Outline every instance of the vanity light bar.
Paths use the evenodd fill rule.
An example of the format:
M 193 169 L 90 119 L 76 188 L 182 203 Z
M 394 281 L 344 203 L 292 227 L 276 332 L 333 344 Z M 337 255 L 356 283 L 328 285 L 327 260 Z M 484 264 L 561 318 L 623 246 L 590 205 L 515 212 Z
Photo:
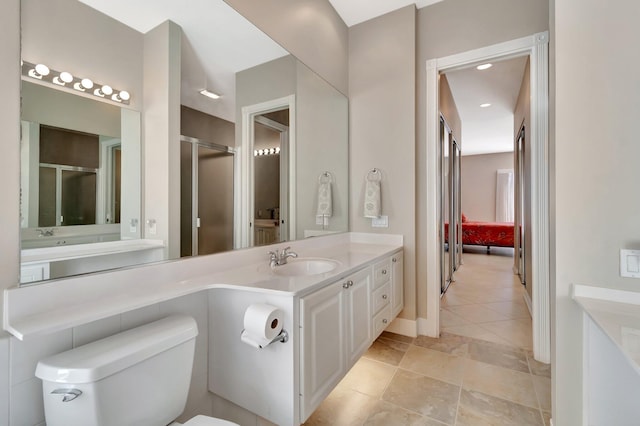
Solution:
M 280 147 L 274 147 L 276 148 L 271 148 L 256 150 L 254 150 L 254 156 L 274 155 L 280 153 Z
M 22 75 L 28 77 L 53 84 L 59 86 L 67 87 L 85 93 L 92 94 L 97 97 L 109 99 L 116 102 L 128 105 L 131 97 L 128 91 L 113 89 L 111 86 L 98 84 L 87 78 L 79 78 L 66 71 L 58 71 L 51 69 L 43 64 L 34 64 L 26 61 L 22 61 Z

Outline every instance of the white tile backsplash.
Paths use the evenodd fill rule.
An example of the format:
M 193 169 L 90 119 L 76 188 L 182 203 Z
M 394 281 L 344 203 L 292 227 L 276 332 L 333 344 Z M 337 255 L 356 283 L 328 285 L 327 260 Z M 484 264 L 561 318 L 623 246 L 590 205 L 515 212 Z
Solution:
M 11 382 L 12 386 L 31 379 L 35 378 L 35 371 L 38 361 L 49 356 L 72 349 L 73 338 L 71 329 L 55 333 L 36 337 L 23 341 L 17 339 L 12 337 L 10 341 L 10 356 Z
M 42 384 L 41 380 L 35 378 L 15 385 L 11 387 L 10 405 L 10 426 L 35 426 L 45 421 L 43 400 L 42 391 Z
M 111 317 L 110 317 L 79 326 L 73 329 L 73 348 L 77 347 L 109 336 L 121 332 L 121 315 L 116 315 Z

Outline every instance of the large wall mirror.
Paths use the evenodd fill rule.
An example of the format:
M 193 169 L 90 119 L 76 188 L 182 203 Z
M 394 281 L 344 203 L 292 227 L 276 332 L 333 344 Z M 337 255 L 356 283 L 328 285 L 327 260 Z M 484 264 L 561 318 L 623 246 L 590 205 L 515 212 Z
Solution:
M 22 234 L 21 284 L 190 256 L 203 255 L 348 230 L 348 99 L 221 0 L 199 0 L 188 3 L 145 0 L 21 0 L 22 54 L 21 221 Z M 83 87 L 82 78 L 91 79 L 93 88 Z M 330 207 L 326 208 L 327 182 L 330 187 Z M 168 81 L 165 74 L 157 69 L 170 69 Z

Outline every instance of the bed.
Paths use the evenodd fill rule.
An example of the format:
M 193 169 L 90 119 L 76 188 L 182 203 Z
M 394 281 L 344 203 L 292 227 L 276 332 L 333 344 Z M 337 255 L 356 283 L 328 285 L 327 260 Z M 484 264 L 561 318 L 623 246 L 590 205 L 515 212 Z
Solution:
M 492 222 L 462 221 L 462 241 L 463 245 L 473 245 L 486 246 L 489 253 L 491 246 L 498 247 L 514 247 L 514 225 L 511 221 L 506 223 Z M 445 242 L 448 242 L 448 223 L 445 223 Z

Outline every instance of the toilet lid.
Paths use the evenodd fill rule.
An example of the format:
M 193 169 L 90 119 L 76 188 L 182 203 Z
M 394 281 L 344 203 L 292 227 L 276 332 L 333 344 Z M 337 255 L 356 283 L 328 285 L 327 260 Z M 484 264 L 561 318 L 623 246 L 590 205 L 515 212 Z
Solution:
M 238 424 L 221 419 L 211 417 L 202 415 L 198 415 L 187 421 L 183 426 L 239 426 Z

